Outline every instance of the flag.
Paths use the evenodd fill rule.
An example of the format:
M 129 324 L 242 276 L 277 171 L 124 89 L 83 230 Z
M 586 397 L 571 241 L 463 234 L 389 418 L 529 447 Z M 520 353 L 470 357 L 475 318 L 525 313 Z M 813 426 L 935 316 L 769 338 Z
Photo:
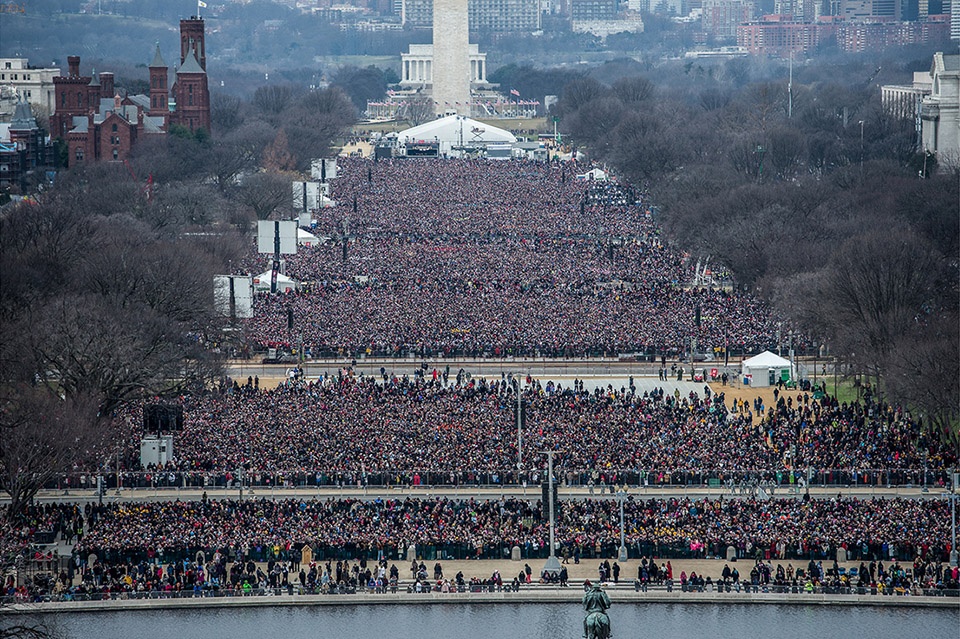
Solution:
M 207 8 L 207 4 L 201 0 L 198 0 L 198 7 L 201 8 Z
M 518 97 L 520 96 L 520 92 L 515 89 L 511 89 L 509 93 Z

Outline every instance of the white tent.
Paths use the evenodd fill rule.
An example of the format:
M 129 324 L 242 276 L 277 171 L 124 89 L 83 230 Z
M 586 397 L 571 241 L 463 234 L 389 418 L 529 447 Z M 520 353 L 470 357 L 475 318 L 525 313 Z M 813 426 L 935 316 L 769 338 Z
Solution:
M 258 292 L 269 292 L 271 288 L 271 283 L 272 271 L 268 270 L 253 278 L 254 291 Z M 298 282 L 289 277 L 277 272 L 277 292 L 290 292 L 295 291 L 298 287 Z
M 782 379 L 786 381 L 793 379 L 790 361 L 768 351 L 742 361 L 742 374 L 750 385 L 763 387 L 775 385 L 778 380 Z
M 591 181 L 589 180 L 602 181 L 606 181 L 608 178 L 607 173 L 599 168 L 594 168 L 585 173 L 577 175 L 577 179 L 580 180 Z
M 489 144 L 514 144 L 517 140 L 513 134 L 506 130 L 463 116 L 452 115 L 436 119 L 400 132 L 397 139 L 401 144 L 421 142 L 440 142 L 440 154 L 449 153 L 452 147 L 461 145 L 470 146 L 485 146 Z
M 302 228 L 298 228 L 297 237 L 298 241 L 298 245 L 310 247 L 320 245 L 320 240 L 318 237 Z

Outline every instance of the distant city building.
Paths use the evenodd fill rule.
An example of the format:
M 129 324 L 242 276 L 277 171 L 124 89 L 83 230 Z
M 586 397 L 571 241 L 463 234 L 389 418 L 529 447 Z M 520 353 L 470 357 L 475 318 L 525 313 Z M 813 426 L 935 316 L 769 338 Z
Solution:
M 30 103 L 23 97 L 16 105 L 11 122 L 0 123 L 0 191 L 24 194 L 29 190 L 29 182 L 31 174 L 53 165 L 54 160 L 52 143 L 44 130 L 39 127 L 31 111 Z
M 823 8 L 825 3 L 818 0 L 776 0 L 774 3 L 774 13 L 781 15 L 791 15 L 795 20 L 803 22 L 813 22 L 823 14 Z M 829 8 L 830 2 L 826 3 Z
M 841 5 L 841 11 L 840 15 L 846 20 L 860 20 L 878 18 L 886 18 L 890 20 L 900 20 L 901 14 L 901 0 L 842 0 Z
M 203 20 L 198 17 L 180 21 L 180 64 L 173 84 L 168 86 L 168 68 L 157 46 L 153 60 L 149 66 L 150 95 L 122 95 L 115 90 L 113 74 L 106 72 L 89 76 L 80 76 L 80 56 L 68 56 L 68 75 L 53 77 L 56 110 L 50 119 L 51 136 L 67 141 L 69 164 L 105 159 L 117 161 L 126 159 L 132 148 L 144 135 L 165 133 L 172 124 L 182 126 L 193 132 L 203 129 L 209 132 L 211 121 Z
M 845 52 L 852 53 L 882 50 L 888 48 L 916 44 L 938 43 L 945 42 L 949 37 L 949 23 L 946 16 L 931 16 L 920 22 L 900 22 L 896 21 L 870 22 L 845 21 L 838 25 L 836 34 L 838 47 Z
M 960 0 L 956 0 L 951 4 L 950 23 L 950 38 L 954 41 L 960 41 Z
M 48 114 L 53 113 L 55 106 L 53 78 L 60 75 L 60 69 L 56 67 L 44 68 L 31 67 L 26 58 L 0 58 L 0 88 L 13 89 L 5 92 L 7 96 L 16 94 L 22 97 L 30 103 L 42 106 Z M 7 120 L 2 115 L 12 116 L 17 101 L 14 97 L 7 106 L 9 110 L 5 109 L 0 104 L 0 119 Z
M 502 33 L 513 32 L 532 32 L 540 30 L 541 26 L 540 0 L 468 0 L 468 22 L 470 31 L 478 31 Z M 433 0 L 403 0 L 401 15 L 403 25 L 415 28 L 433 28 Z
M 571 0 L 570 9 L 570 17 L 573 22 L 602 21 L 611 21 L 617 18 L 619 10 L 619 0 Z
M 930 72 L 932 83 L 930 95 L 924 97 L 921 103 L 922 142 L 924 150 L 935 154 L 939 163 L 951 167 L 960 167 L 960 54 L 947 55 L 939 51 L 934 55 Z
M 737 26 L 737 45 L 756 55 L 771 55 L 785 57 L 790 53 L 813 54 L 820 46 L 836 46 L 847 53 L 878 51 L 887 48 L 916 44 L 934 44 L 947 41 L 949 33 L 949 24 L 946 16 L 930 16 L 917 22 L 905 22 L 883 19 L 868 21 L 853 20 L 849 21 L 833 16 L 821 16 L 815 23 L 800 21 L 789 15 L 765 15 L 761 19 Z
M 614 34 L 627 32 L 632 33 L 641 33 L 644 29 L 644 24 L 641 17 L 637 14 L 630 14 L 618 19 L 600 20 L 575 20 L 571 22 L 571 30 L 575 32 L 588 33 L 603 38 Z
M 703 31 L 717 38 L 726 39 L 736 39 L 738 26 L 753 20 L 754 2 L 747 0 L 702 0 L 702 27 Z
M 737 28 L 737 45 L 754 55 L 766 55 L 786 57 L 791 53 L 802 54 L 810 54 L 824 44 L 836 42 L 836 22 L 829 20 L 813 23 L 802 22 L 793 20 L 792 16 L 768 15 L 757 21 L 742 25 Z

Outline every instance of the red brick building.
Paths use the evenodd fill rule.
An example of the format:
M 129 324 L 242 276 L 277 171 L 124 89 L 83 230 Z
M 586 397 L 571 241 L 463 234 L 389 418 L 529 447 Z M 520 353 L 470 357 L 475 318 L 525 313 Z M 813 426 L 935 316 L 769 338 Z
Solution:
M 210 102 L 205 63 L 204 21 L 198 17 L 180 21 L 181 45 L 181 58 L 174 85 L 168 86 L 168 68 L 157 46 L 153 61 L 149 64 L 150 95 L 122 95 L 114 89 L 113 75 L 109 73 L 80 76 L 80 56 L 68 56 L 68 75 L 54 78 L 56 109 L 50 120 L 51 136 L 67 141 L 69 164 L 105 159 L 119 161 L 127 158 L 132 147 L 145 135 L 166 133 L 171 125 L 183 126 L 194 132 L 200 129 L 210 130 Z
M 786 58 L 790 53 L 809 54 L 825 43 L 832 42 L 835 37 L 837 27 L 833 18 L 825 17 L 815 23 L 796 21 L 789 15 L 766 15 L 757 21 L 742 25 L 737 28 L 737 45 L 744 48 L 753 55 L 772 55 Z

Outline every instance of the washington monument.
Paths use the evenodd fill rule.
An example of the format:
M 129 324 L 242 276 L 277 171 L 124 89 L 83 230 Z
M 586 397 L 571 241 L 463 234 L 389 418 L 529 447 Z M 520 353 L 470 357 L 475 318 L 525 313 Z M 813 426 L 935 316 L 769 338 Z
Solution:
M 440 114 L 454 109 L 458 114 L 470 115 L 470 81 L 471 75 L 469 51 L 468 5 L 467 0 L 433 0 L 433 72 L 432 91 L 436 112 Z

